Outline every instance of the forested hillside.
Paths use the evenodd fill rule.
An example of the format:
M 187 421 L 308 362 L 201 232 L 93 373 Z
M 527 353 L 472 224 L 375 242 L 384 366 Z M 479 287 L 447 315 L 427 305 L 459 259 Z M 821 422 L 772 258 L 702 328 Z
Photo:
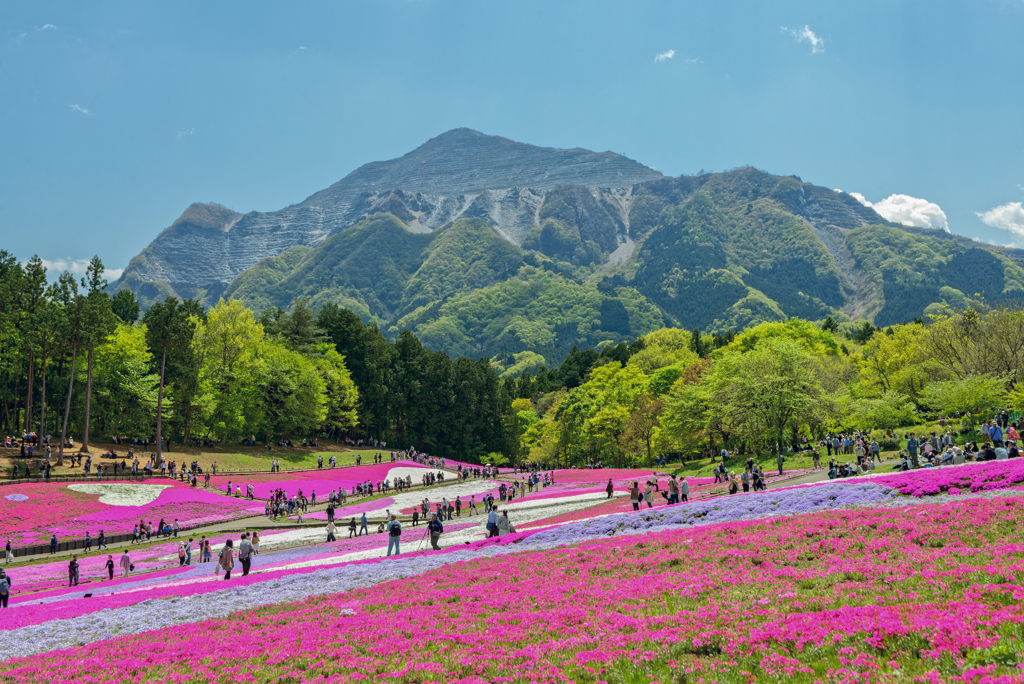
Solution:
M 226 292 L 259 311 L 271 306 L 287 309 L 296 298 L 306 297 L 314 309 L 331 302 L 350 309 L 394 339 L 403 328 L 413 331 L 428 347 L 452 354 L 493 357 L 513 373 L 540 363 L 558 364 L 572 348 L 624 341 L 666 325 L 720 332 L 796 317 L 810 320 L 869 321 L 882 326 L 920 318 L 945 305 L 963 309 L 980 300 L 997 305 L 1023 294 L 1024 272 L 1014 252 L 935 232 L 914 231 L 886 222 L 849 195 L 748 168 L 723 173 L 654 180 L 632 187 L 627 200 L 615 204 L 588 188 L 559 186 L 547 192 L 537 211 L 535 227 L 520 247 L 502 235 L 490 220 L 462 218 L 430 233 L 413 232 L 406 222 L 414 219 L 409 195 L 396 196 L 391 213 L 376 214 L 312 248 L 299 246 L 261 262 L 236 278 Z

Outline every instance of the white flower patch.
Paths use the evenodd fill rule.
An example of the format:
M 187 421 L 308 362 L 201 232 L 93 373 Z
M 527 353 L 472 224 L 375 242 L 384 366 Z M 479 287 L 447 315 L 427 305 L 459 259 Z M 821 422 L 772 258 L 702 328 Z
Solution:
M 69 490 L 92 495 L 100 495 L 99 502 L 105 504 L 115 506 L 129 506 L 134 507 L 145 506 L 156 500 L 164 489 L 170 488 L 170 485 L 133 484 L 125 483 L 76 483 L 68 486 Z
M 527 500 L 515 500 L 510 503 L 506 503 L 496 502 L 500 510 L 524 510 L 548 507 L 558 505 L 581 502 L 585 502 L 608 499 L 606 492 L 594 492 L 592 493 Z M 627 496 L 627 492 L 619 491 L 614 491 L 613 497 Z
M 482 494 L 494 490 L 500 483 L 490 480 L 470 480 L 462 483 L 447 485 L 435 490 L 405 492 L 395 495 L 390 502 L 372 510 L 366 511 L 367 519 L 379 519 L 389 510 L 393 513 L 419 505 L 425 497 L 430 501 L 432 511 L 436 508 L 436 503 L 446 498 L 452 503 L 457 497 L 462 497 L 464 510 L 468 505 L 468 500 L 470 496 Z M 353 514 L 347 513 L 345 509 L 337 509 L 336 514 L 336 520 L 343 518 L 352 517 Z M 360 518 L 363 513 L 354 513 L 355 517 Z
M 391 468 L 388 472 L 386 478 L 394 484 L 395 478 L 401 478 L 412 477 L 412 481 L 414 485 L 421 485 L 423 474 L 430 473 L 436 473 L 440 472 L 444 473 L 446 483 L 457 478 L 459 473 L 451 470 L 442 468 L 412 467 L 405 466 Z

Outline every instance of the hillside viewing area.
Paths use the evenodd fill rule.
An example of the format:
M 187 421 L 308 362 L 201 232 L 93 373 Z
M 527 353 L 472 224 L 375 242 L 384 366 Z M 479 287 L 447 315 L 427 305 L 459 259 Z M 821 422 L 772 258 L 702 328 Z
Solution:
M 1024 684 L 1024 87 L 1024 0 L 723 3 L 717 0 L 593 0 L 141 3 L 0 2 L 0 543 L 0 684 Z
M 143 666 L 118 654 L 139 651 L 164 674 L 181 668 L 173 630 L 189 629 L 188 648 L 264 643 L 277 623 L 289 626 L 274 647 L 296 655 L 259 666 L 266 681 L 287 677 L 299 657 L 307 678 L 349 677 L 361 671 L 349 651 L 371 653 L 375 671 L 431 671 L 446 680 L 490 681 L 500 672 L 535 667 L 533 658 L 511 654 L 489 637 L 488 621 L 500 620 L 523 647 L 543 648 L 550 672 L 586 680 L 596 672 L 655 679 L 716 672 L 723 652 L 749 670 L 808 682 L 841 664 L 866 632 L 874 644 L 858 657 L 922 676 L 934 666 L 1008 672 L 1013 650 L 988 645 L 996 635 L 1016 635 L 1016 623 L 1005 609 L 1018 570 L 999 535 L 1015 536 L 1024 463 L 1018 451 L 1024 356 L 1024 310 L 976 298 L 964 310 L 944 305 L 923 319 L 879 328 L 866 321 L 788 319 L 710 333 L 669 327 L 594 348 L 572 347 L 558 364 L 519 355 L 519 367 L 432 351 L 409 329 L 389 340 L 377 325 L 331 302 L 315 310 L 305 298 L 257 312 L 232 298 L 211 305 L 169 297 L 143 309 L 129 289 L 110 294 L 98 257 L 81 280 L 64 273 L 50 283 L 38 258 L 23 265 L 0 253 L 5 354 L 0 532 L 7 541 L 5 628 L 32 638 L 7 640 L 5 676 L 29 681 L 40 668 L 60 668 L 63 677 L 129 678 Z M 607 609 L 610 590 L 614 612 L 643 600 L 647 621 L 568 623 L 567 606 Z M 422 635 L 403 626 L 431 616 L 434 603 L 472 604 L 473 623 L 453 619 Z M 970 596 L 971 626 L 949 649 L 942 624 L 961 615 Z M 57 654 L 111 640 L 118 648 L 71 662 Z M 372 636 L 382 624 L 406 636 L 383 652 Z M 701 607 L 704 593 L 732 587 L 712 614 Z M 523 599 L 533 602 L 538 620 L 509 622 Z M 199 666 L 205 679 L 236 656 L 226 654 Z M 439 638 L 459 644 L 437 654 L 426 645 Z M 928 609 L 902 596 L 909 582 Z M 939 580 L 938 567 L 964 578 L 952 584 Z M 386 563 L 388 585 L 366 563 Z M 65 625 L 103 616 L 83 632 Z M 627 655 L 638 648 L 650 655 L 639 663 Z M 965 648 L 974 660 L 954 664 Z M 469 654 L 491 653 L 485 665 Z

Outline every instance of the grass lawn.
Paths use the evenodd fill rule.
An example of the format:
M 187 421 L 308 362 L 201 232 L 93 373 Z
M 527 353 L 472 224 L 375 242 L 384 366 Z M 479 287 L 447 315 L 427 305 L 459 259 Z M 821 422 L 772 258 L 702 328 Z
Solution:
M 219 473 L 242 471 L 269 471 L 271 459 L 280 460 L 282 470 L 297 470 L 316 469 L 318 456 L 323 455 L 325 467 L 331 455 L 335 456 L 339 465 L 354 465 L 356 457 L 361 455 L 363 464 L 372 463 L 374 454 L 384 454 L 386 458 L 391 453 L 365 447 L 357 449 L 331 443 L 313 447 L 274 447 L 270 454 L 265 447 L 246 447 L 239 445 L 220 447 L 185 447 L 175 444 L 170 452 L 164 452 L 168 462 L 187 463 L 196 460 L 205 472 L 216 461 Z M 45 458 L 45 448 L 31 458 L 21 459 L 19 449 L 0 449 L 0 477 L 10 477 L 14 463 L 20 463 L 23 474 L 26 461 L 31 465 L 33 477 L 37 476 L 36 459 Z M 118 462 L 126 458 L 130 445 L 126 444 L 116 445 L 108 440 L 90 442 L 94 466 L 99 463 L 113 463 L 113 459 L 104 459 L 100 455 L 111 449 L 116 452 Z M 56 466 L 56 449 L 52 449 L 51 466 L 51 475 L 83 474 L 81 466 L 71 468 L 65 451 L 65 466 Z M 136 453 L 142 464 L 147 460 L 144 456 L 156 451 L 151 447 L 147 453 L 137 448 Z
M 721 460 L 702 459 L 697 461 L 689 461 L 685 463 L 671 463 L 660 467 L 663 471 L 677 476 L 698 477 L 713 477 L 713 469 Z M 813 460 L 810 452 L 786 455 L 783 466 L 784 470 L 808 469 L 813 467 Z M 754 461 L 766 473 L 777 472 L 777 462 L 774 456 L 765 455 L 760 457 L 753 455 Z M 745 468 L 747 460 L 752 454 L 740 455 L 733 454 L 729 459 L 726 464 L 730 471 L 735 471 L 739 473 Z M 881 452 L 882 462 L 897 459 L 898 451 Z M 820 450 L 822 467 L 827 468 L 829 460 L 826 450 Z M 853 462 L 855 457 L 851 455 L 842 455 L 837 458 L 838 463 Z

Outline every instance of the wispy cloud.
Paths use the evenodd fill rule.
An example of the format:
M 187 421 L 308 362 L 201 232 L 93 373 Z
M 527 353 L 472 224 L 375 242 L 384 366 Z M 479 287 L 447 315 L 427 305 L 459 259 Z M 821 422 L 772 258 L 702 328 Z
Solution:
M 661 62 L 665 61 L 674 57 L 675 53 L 674 49 L 670 49 L 657 55 L 654 59 L 655 62 Z
M 57 27 L 55 25 L 47 23 L 41 27 L 35 27 L 36 32 L 42 32 L 48 30 L 57 30 Z
M 785 27 L 780 27 L 782 31 L 790 34 L 799 42 L 805 42 L 809 43 L 812 53 L 818 53 L 823 52 L 825 48 L 823 39 L 812 31 L 808 25 L 803 25 L 805 26 L 792 29 Z
M 195 130 L 196 129 L 192 128 L 184 131 L 178 131 L 176 137 L 178 139 L 179 139 L 193 135 Z
M 76 103 L 69 105 L 70 109 L 74 112 L 78 112 L 87 116 L 92 116 L 93 114 L 88 110 L 82 107 Z
M 686 57 L 685 62 L 691 64 L 702 64 L 704 63 L 702 59 L 700 58 L 687 58 Z
M 1010 202 L 983 212 L 976 212 L 977 216 L 987 225 L 1010 232 L 1015 239 L 1011 246 L 1019 247 L 1024 245 L 1024 205 L 1020 202 Z
M 89 263 L 89 259 L 73 259 L 69 257 L 51 260 L 47 259 L 40 259 L 47 271 L 47 275 L 50 280 L 55 280 L 58 274 L 66 270 L 76 276 L 85 276 Z M 112 282 L 120 277 L 123 273 L 123 269 L 105 269 L 104 276 L 108 281 Z M 22 261 L 23 266 L 28 261 Z

